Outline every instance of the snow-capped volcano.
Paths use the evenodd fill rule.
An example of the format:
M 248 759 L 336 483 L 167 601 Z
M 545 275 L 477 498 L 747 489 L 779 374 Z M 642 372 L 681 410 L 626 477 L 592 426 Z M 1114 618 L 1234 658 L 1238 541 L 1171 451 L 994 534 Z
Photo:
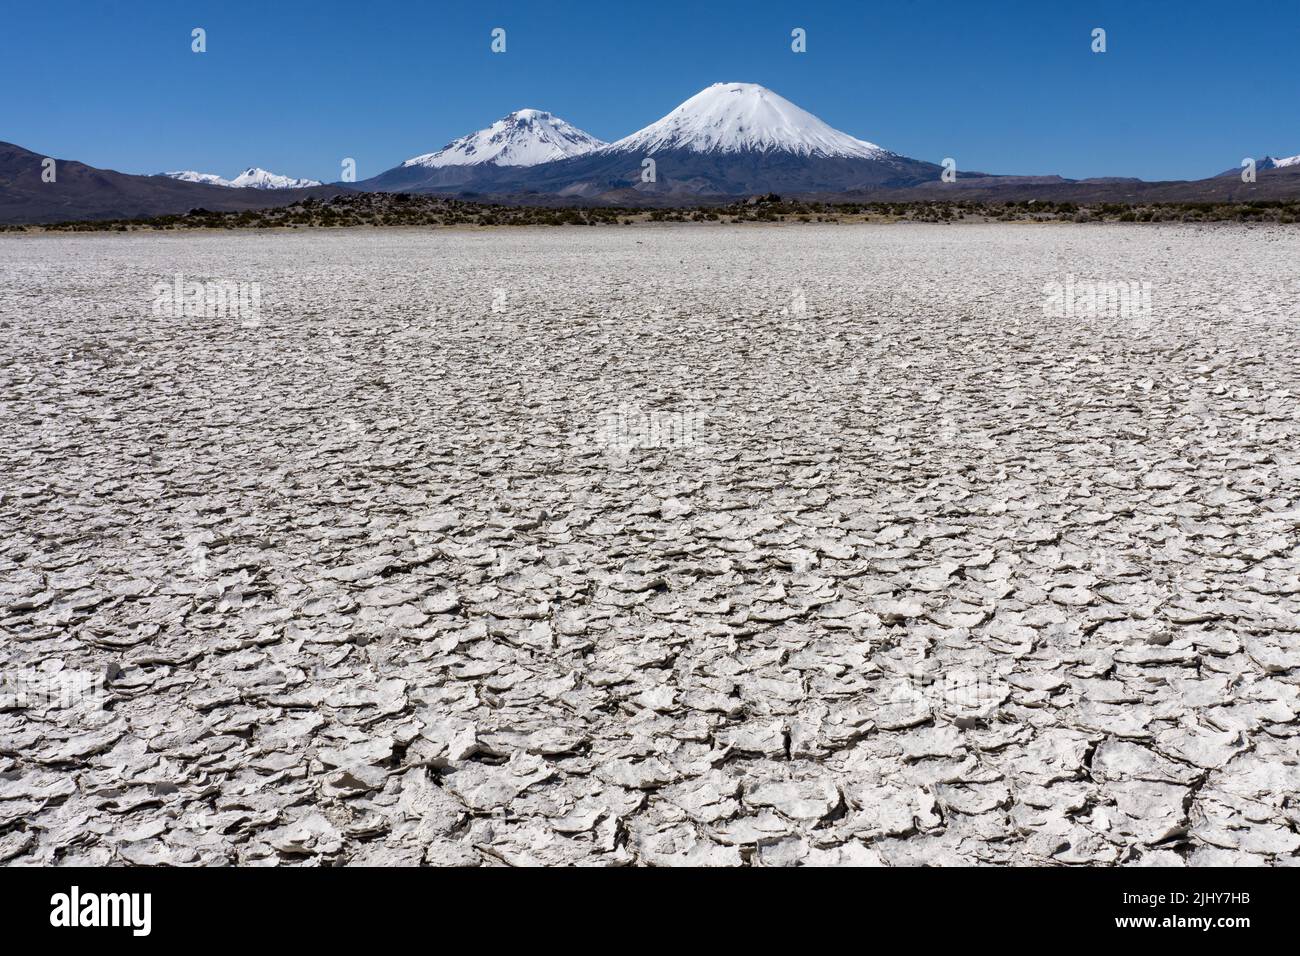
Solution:
M 521 110 L 434 153 L 419 156 L 359 184 L 357 188 L 389 191 L 450 192 L 465 195 L 552 195 L 577 199 L 603 197 L 612 202 L 626 199 L 736 195 L 771 192 L 801 194 L 826 193 L 937 181 L 942 170 L 934 164 L 910 159 L 836 129 L 763 86 L 751 83 L 717 83 L 699 92 L 654 123 L 607 146 L 552 115 L 534 110 Z M 653 168 L 644 162 L 653 155 Z
M 703 153 L 760 152 L 778 151 L 802 156 L 878 159 L 891 155 L 887 150 L 839 131 L 765 87 L 751 83 L 717 83 L 694 95 L 658 121 L 610 145 L 609 152 L 635 152 L 648 155 L 665 150 L 680 149 Z
M 235 188 L 270 189 L 286 189 L 303 188 L 322 185 L 319 181 L 302 178 L 294 178 L 273 173 L 257 167 L 250 167 L 230 181 L 217 175 L 188 171 L 167 172 L 158 174 L 179 180 Z
M 525 167 L 585 154 L 605 145 L 605 143 L 548 112 L 534 109 L 521 109 L 508 114 L 486 128 L 456 139 L 438 151 L 414 157 L 405 161 L 401 166 L 433 168 L 485 164 Z

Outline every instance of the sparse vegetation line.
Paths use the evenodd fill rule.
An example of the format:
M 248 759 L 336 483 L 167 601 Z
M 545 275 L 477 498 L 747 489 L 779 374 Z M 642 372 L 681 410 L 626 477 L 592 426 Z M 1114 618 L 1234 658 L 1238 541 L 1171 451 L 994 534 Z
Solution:
M 1300 219 L 1300 200 L 1255 200 L 1246 202 L 1086 203 L 1026 200 L 1004 201 L 823 202 L 763 195 L 719 205 L 652 209 L 614 206 L 562 207 L 494 204 L 427 195 L 392 193 L 357 193 L 322 200 L 311 198 L 283 207 L 225 212 L 197 209 L 184 214 L 143 218 L 0 226 L 6 232 L 43 231 L 78 232 L 209 229 L 369 227 L 614 226 L 648 222 L 742 223 L 963 222 L 1258 222 L 1291 224 Z

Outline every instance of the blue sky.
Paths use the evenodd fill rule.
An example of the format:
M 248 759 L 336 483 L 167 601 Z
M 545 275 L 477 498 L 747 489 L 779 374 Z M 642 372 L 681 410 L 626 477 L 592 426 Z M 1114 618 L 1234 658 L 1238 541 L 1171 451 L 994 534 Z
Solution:
M 250 165 L 328 181 L 338 180 L 342 157 L 356 158 L 359 179 L 375 174 L 523 107 L 545 108 L 603 139 L 613 140 L 657 119 L 704 86 L 721 81 L 759 82 L 846 132 L 913 157 L 935 161 L 952 155 L 961 169 L 1005 173 L 1199 178 L 1236 166 L 1244 156 L 1300 154 L 1300 2 L 1289 0 L 1267 5 L 1165 0 L 1000 2 L 691 0 L 494 2 L 233 0 L 77 0 L 57 4 L 8 0 L 0 36 L 0 138 L 49 155 L 129 172 L 193 169 L 230 176 Z M 490 30 L 507 29 L 507 53 L 490 52 Z M 790 52 L 790 30 L 807 30 L 808 52 Z M 1090 52 L 1092 28 L 1107 29 L 1107 53 Z M 207 53 L 190 52 L 193 27 L 207 29 Z

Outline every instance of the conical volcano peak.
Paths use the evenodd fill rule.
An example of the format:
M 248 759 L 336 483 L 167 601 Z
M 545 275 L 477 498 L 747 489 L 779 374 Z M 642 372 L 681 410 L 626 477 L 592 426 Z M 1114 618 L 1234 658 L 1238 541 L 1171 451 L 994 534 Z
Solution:
M 499 166 L 529 166 L 585 154 L 604 145 L 602 141 L 546 111 L 528 108 L 511 112 L 488 127 L 455 140 L 439 151 L 418 156 L 403 162 L 404 167 L 420 166 L 434 168 L 452 166 L 468 166 L 488 163 Z
M 695 152 L 782 152 L 802 156 L 845 157 L 875 159 L 890 155 L 887 150 L 839 131 L 762 85 L 744 82 L 715 83 L 688 99 L 662 119 L 611 145 L 610 150 L 650 153 L 668 149 L 683 149 Z

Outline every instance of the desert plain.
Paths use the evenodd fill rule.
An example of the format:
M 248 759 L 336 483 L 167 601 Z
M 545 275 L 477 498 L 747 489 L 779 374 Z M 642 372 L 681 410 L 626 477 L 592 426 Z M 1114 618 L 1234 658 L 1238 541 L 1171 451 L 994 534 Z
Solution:
M 11 864 L 344 865 L 1290 865 L 1300 861 L 1300 285 L 1300 231 L 1272 225 L 854 224 L 15 235 L 0 240 L 0 861 Z M 206 297 L 196 310 L 171 294 L 195 283 Z

